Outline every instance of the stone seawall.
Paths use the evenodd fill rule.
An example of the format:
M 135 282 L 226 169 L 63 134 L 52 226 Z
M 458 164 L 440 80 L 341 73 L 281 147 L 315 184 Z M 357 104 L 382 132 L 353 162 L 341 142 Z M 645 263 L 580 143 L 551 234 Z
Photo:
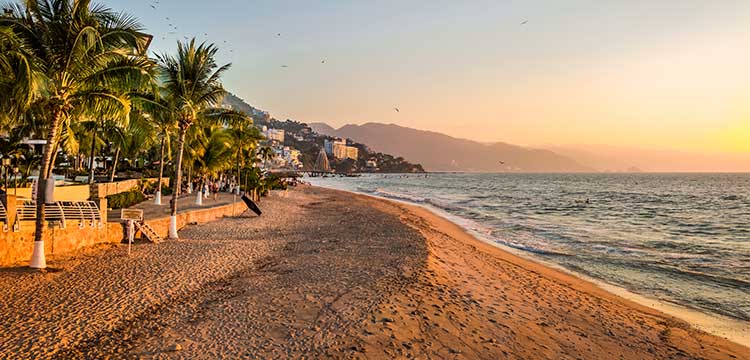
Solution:
M 124 229 L 121 223 L 106 223 L 101 227 L 91 227 L 87 222 L 82 229 L 77 222 L 69 221 L 64 229 L 57 227 L 45 227 L 44 234 L 46 255 L 58 255 L 71 253 L 86 247 L 106 243 L 120 243 L 124 237 Z M 26 265 L 31 257 L 34 238 L 34 222 L 23 222 L 18 232 L 10 230 L 6 232 L 0 232 L 0 267 L 19 266 Z
M 125 237 L 125 227 L 123 222 L 109 222 L 100 228 L 91 226 L 87 222 L 82 229 L 77 221 L 69 221 L 64 229 L 55 226 L 45 228 L 44 235 L 46 256 L 72 253 L 83 248 L 106 243 L 121 243 Z M 23 266 L 27 264 L 32 254 L 34 234 L 34 222 L 26 221 L 21 223 L 19 231 L 15 232 L 10 229 L 6 232 L 0 231 L 0 267 Z M 246 208 L 242 202 L 210 208 L 193 210 L 177 214 L 177 224 L 179 230 L 192 223 L 206 223 L 223 217 L 241 214 Z M 145 221 L 163 238 L 168 238 L 169 216 Z M 137 239 L 141 234 L 136 234 Z
M 193 210 L 182 213 L 178 213 L 177 218 L 177 226 L 178 230 L 183 228 L 190 223 L 205 223 L 227 216 L 234 216 L 240 214 L 247 209 L 243 203 L 238 202 L 236 203 L 210 208 L 197 210 Z M 146 220 L 145 223 L 149 225 L 163 238 L 167 238 L 170 220 L 169 216 L 151 220 Z

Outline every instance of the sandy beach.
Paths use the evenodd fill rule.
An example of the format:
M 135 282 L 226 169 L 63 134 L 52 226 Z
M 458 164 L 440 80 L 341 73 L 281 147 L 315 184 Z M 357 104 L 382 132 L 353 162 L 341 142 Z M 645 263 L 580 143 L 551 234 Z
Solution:
M 134 245 L 132 257 L 126 257 L 125 246 L 99 247 L 74 256 L 51 258 L 46 273 L 21 268 L 0 269 L 0 359 L 35 358 L 259 358 L 343 358 L 376 359 L 407 358 L 488 359 L 750 359 L 750 349 L 690 327 L 688 323 L 604 291 L 592 283 L 511 254 L 477 240 L 452 223 L 422 208 L 331 190 L 306 186 L 290 191 L 287 197 L 272 196 L 261 203 L 264 213 L 261 217 L 226 218 L 207 224 L 189 226 L 180 232 L 181 240 Z

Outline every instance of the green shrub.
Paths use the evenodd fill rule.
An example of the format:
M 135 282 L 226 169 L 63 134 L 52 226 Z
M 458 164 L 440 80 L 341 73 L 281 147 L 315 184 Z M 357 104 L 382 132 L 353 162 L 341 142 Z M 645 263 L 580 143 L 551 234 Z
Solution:
M 134 205 L 146 200 L 145 196 L 138 187 L 134 187 L 134 188 L 126 192 L 121 193 L 113 195 L 107 196 L 108 207 L 115 209 L 126 208 Z

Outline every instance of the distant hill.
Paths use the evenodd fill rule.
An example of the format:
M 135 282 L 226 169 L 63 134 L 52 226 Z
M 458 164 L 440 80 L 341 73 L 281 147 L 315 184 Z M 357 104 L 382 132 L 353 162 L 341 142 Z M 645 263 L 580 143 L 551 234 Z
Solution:
M 335 129 L 323 123 L 308 124 L 315 131 L 322 134 L 350 139 L 367 145 L 376 151 L 397 155 L 421 164 L 427 171 L 466 171 L 489 172 L 510 171 L 543 172 L 585 172 L 594 170 L 578 163 L 570 158 L 558 154 L 550 150 L 534 149 L 503 143 L 485 144 L 474 141 L 456 138 L 440 133 L 408 128 L 392 124 L 368 123 L 361 125 L 348 125 Z
M 740 172 L 750 172 L 750 153 L 734 153 L 720 152 L 708 153 L 704 152 L 650 149 L 631 147 L 603 145 L 559 145 L 557 146 L 546 146 L 545 148 L 559 154 L 573 158 L 580 163 L 604 172 Z
M 336 129 L 324 123 L 312 123 L 307 125 L 314 131 L 322 135 L 334 136 L 336 135 L 331 135 L 336 133 Z
M 235 95 L 231 93 L 227 93 L 222 101 L 222 105 L 228 106 L 234 110 L 243 112 L 249 116 L 253 118 L 256 123 L 261 123 L 263 124 L 269 121 L 270 117 L 268 113 L 262 110 L 256 108 L 250 105 L 242 99 Z

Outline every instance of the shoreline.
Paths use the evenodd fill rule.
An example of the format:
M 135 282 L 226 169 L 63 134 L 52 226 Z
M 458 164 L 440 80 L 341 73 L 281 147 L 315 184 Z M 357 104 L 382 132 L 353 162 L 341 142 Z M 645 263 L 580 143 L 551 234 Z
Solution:
M 275 192 L 260 203 L 264 213 L 259 217 L 248 213 L 183 228 L 179 241 L 134 244 L 131 256 L 122 245 L 96 249 L 68 258 L 51 257 L 49 262 L 56 271 L 41 272 L 12 269 L 0 272 L 0 311 L 0 358 L 275 358 L 337 358 L 358 359 L 403 358 L 481 359 L 683 359 L 750 360 L 748 348 L 696 329 L 681 320 L 612 294 L 585 280 L 504 251 L 473 236 L 449 220 L 420 207 L 353 193 L 301 185 L 284 195 Z
M 480 233 L 461 225 L 457 220 L 470 221 L 429 205 L 409 202 L 408 201 L 354 191 L 311 185 L 329 190 L 339 191 L 397 204 L 407 207 L 410 211 L 425 212 L 456 227 L 468 237 L 479 243 L 487 245 L 506 254 L 548 269 L 576 278 L 602 290 L 611 296 L 619 297 L 641 307 L 650 309 L 685 322 L 696 329 L 727 340 L 750 349 L 750 323 L 717 314 L 710 314 L 678 304 L 667 302 L 636 293 L 624 288 L 569 269 L 536 256 L 532 253 L 510 247 L 492 240 Z

